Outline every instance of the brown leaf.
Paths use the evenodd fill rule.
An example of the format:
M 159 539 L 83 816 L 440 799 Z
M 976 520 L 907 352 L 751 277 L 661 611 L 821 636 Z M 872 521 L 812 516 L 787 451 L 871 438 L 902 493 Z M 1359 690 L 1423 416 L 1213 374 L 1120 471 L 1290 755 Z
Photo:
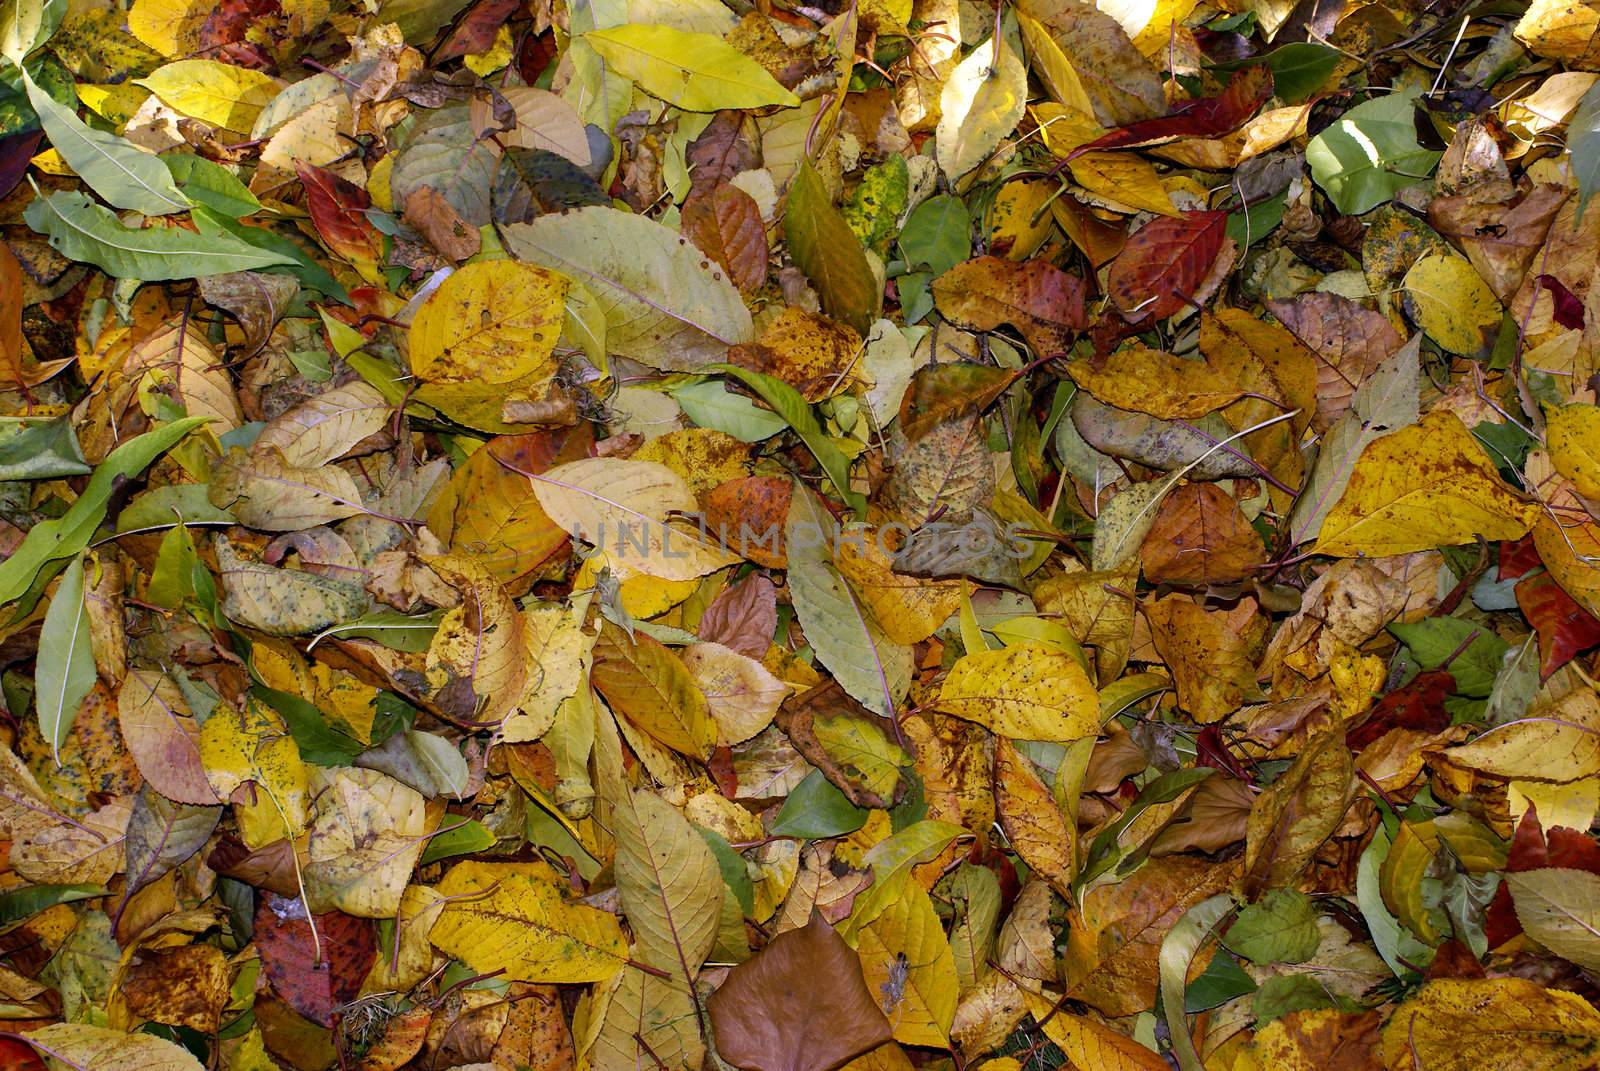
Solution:
M 476 254 L 482 245 L 479 231 L 464 221 L 442 194 L 431 186 L 421 186 L 411 191 L 406 198 L 404 218 L 424 236 L 434 248 L 450 261 L 458 262 Z
M 853 385 L 854 380 L 849 374 L 861 350 L 861 337 L 851 328 L 820 315 L 790 305 L 765 327 L 758 341 L 729 347 L 728 362 L 783 380 L 796 388 L 808 402 L 817 402 Z
M 1368 374 L 1401 346 L 1403 339 L 1384 315 L 1337 294 L 1320 293 L 1303 294 L 1293 299 L 1267 301 L 1270 311 L 1311 349 L 1318 359 L 1317 407 L 1313 428 L 1324 431 L 1350 407 L 1357 389 Z
M 718 643 L 745 656 L 759 660 L 764 657 L 772 643 L 777 623 L 776 589 L 770 580 L 758 573 L 753 574 L 725 589 L 714 598 L 700 619 L 697 631 L 703 641 Z
M 1265 549 L 1259 535 L 1246 520 L 1237 503 L 1212 482 L 1182 485 L 1166 497 L 1141 548 L 1145 576 L 1149 581 L 1194 584 L 1216 584 L 1242 580 L 1265 561 Z
M 866 985 L 858 957 L 827 923 L 814 914 L 808 926 L 782 933 L 752 959 L 734 968 L 707 1003 L 719 1053 L 724 1060 L 746 1071 L 829 1071 L 891 1039 L 890 1026 Z
M 1065 353 L 1075 333 L 1087 327 L 1084 281 L 1040 260 L 1019 263 L 997 257 L 980 257 L 955 266 L 935 279 L 932 290 L 940 312 L 957 325 L 987 332 L 1005 323 L 1016 327 L 1039 356 Z
M 737 187 L 724 184 L 703 195 L 697 193 L 684 203 L 681 213 L 681 231 L 704 253 L 723 267 L 729 278 L 742 292 L 758 290 L 765 283 L 768 265 L 767 238 L 759 207 L 750 195 Z

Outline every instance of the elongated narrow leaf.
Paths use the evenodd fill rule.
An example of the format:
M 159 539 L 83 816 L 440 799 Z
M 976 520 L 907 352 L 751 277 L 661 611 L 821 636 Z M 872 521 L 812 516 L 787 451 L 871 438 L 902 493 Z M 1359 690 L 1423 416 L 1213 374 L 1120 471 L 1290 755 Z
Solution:
M 36 698 L 41 732 L 59 761 L 61 747 L 77 715 L 79 706 L 94 686 L 96 674 L 90 636 L 90 626 L 84 603 L 84 564 L 81 556 L 74 558 L 63 573 L 46 614 L 41 634 Z
M 133 228 L 123 225 L 111 211 L 92 202 L 87 196 L 76 192 L 58 192 L 34 199 L 23 213 L 28 226 L 50 237 L 52 246 L 66 258 L 92 263 L 114 277 L 150 281 L 186 279 L 295 263 L 289 256 L 253 247 L 223 232 L 205 237 L 180 227 Z
M 21 76 L 29 99 L 52 145 L 89 186 L 114 206 L 156 216 L 185 211 L 191 206 L 177 187 L 168 168 L 158 157 L 115 135 L 90 128 L 36 84 L 24 69 Z

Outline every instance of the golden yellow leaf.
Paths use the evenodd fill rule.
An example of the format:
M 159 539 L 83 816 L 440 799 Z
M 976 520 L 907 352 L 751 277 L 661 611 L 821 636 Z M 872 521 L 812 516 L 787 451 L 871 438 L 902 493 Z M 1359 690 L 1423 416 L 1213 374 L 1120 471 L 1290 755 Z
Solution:
M 1578 493 L 1587 498 L 1600 498 L 1600 407 L 1584 404 L 1572 404 L 1549 410 L 1546 415 L 1546 442 L 1551 461 L 1559 472 L 1571 480 Z
M 994 776 L 999 819 L 1011 847 L 1035 873 L 1064 895 L 1069 895 L 1076 870 L 1076 823 L 1067 820 L 1048 788 L 1009 739 L 1001 738 L 996 743 Z
M 1100 725 L 1098 698 L 1084 668 L 1073 656 L 1031 641 L 999 651 L 972 652 L 962 657 L 951 669 L 944 682 L 935 705 L 938 710 L 984 725 L 994 732 L 1013 739 L 1067 741 L 1097 734 Z
M 1098 1071 L 1162 1071 L 1169 1066 L 1160 1055 L 1129 1037 L 1088 1017 L 1070 1013 L 1054 1007 L 1054 1003 L 1037 994 L 1029 993 L 1027 999 L 1029 1010 L 1047 1037 L 1061 1050 L 1073 1067 L 1094 1068 Z
M 434 889 L 450 899 L 429 932 L 430 942 L 480 972 L 504 970 L 506 979 L 528 982 L 569 983 L 605 981 L 621 970 L 628 957 L 628 948 L 615 915 L 591 907 L 566 902 L 558 873 L 545 863 L 493 863 L 471 861 L 455 864 Z
M 1503 316 L 1502 306 L 1469 260 L 1456 255 L 1430 254 L 1417 260 L 1405 275 L 1403 284 L 1408 310 L 1413 320 L 1443 349 L 1451 353 L 1467 356 L 1478 355 L 1487 349 Z
M 1354 467 L 1348 486 L 1323 523 L 1314 552 L 1342 557 L 1393 555 L 1471 542 L 1480 536 L 1489 540 L 1515 540 L 1526 534 L 1538 515 L 1535 507 L 1524 501 L 1501 480 L 1491 459 L 1453 412 L 1434 409 L 1417 424 L 1369 443 Z
M 502 430 L 501 404 L 511 398 L 540 401 L 557 367 L 553 354 L 565 321 L 566 278 L 549 270 L 514 261 L 472 263 L 450 276 L 418 310 L 409 331 L 411 370 L 423 384 L 416 397 L 463 422 L 489 430 Z
M 228 131 L 247 132 L 252 130 L 263 107 L 283 90 L 283 82 L 259 71 L 208 59 L 181 59 L 160 67 L 136 83 L 153 91 L 164 103 L 179 112 Z
M 867 925 L 844 934 L 861 956 L 863 976 L 891 1025 L 894 1039 L 900 1043 L 946 1047 L 958 1000 L 958 980 L 952 951 L 927 892 L 914 882 L 906 882 L 904 891 Z
M 308 817 L 309 777 L 296 743 L 279 715 L 259 700 L 251 698 L 242 711 L 219 707 L 202 725 L 200 737 L 201 759 L 214 792 L 225 800 L 248 781 L 258 786 L 254 802 L 234 805 L 242 836 L 248 846 L 256 849 L 282 837 L 295 837 L 304 831 Z
M 1580 996 L 1520 978 L 1487 978 L 1474 980 L 1442 979 L 1428 982 L 1393 1013 L 1383 1031 L 1379 1052 L 1382 1066 L 1397 1071 L 1421 1066 L 1433 1071 L 1582 1071 L 1593 1066 L 1594 1052 L 1600 1045 L 1600 1012 Z

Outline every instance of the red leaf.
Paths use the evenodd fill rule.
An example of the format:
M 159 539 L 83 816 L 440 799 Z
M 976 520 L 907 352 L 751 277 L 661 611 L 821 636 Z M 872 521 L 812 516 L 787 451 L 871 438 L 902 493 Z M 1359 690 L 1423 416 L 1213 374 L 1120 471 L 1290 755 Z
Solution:
M 335 1023 L 336 1011 L 355 998 L 378 953 L 372 923 L 336 911 L 315 916 L 315 939 L 301 901 L 268 893 L 260 899 L 255 918 L 255 942 L 266 974 L 276 993 L 302 1016 L 329 1028 Z
M 1177 217 L 1163 217 L 1150 222 L 1131 236 L 1121 253 L 1112 261 L 1108 273 L 1108 292 L 1115 306 L 1137 322 L 1164 319 L 1183 309 L 1216 260 L 1224 241 L 1227 213 L 1214 211 L 1184 213 Z
M 245 39 L 252 27 L 261 27 L 265 21 L 282 14 L 281 0 L 220 0 L 199 30 L 200 54 L 208 58 L 244 67 L 261 70 L 272 68 L 273 62 L 267 49 L 261 44 Z
M 460 20 L 432 57 L 432 61 L 437 64 L 469 54 L 485 52 L 493 45 L 498 29 L 522 7 L 522 0 L 479 0 Z
M 1541 677 L 1546 678 L 1581 652 L 1600 644 L 1600 621 L 1572 599 L 1545 570 L 1519 581 L 1514 590 L 1517 604 L 1538 634 L 1541 657 Z
M 1552 316 L 1558 324 L 1569 329 L 1582 329 L 1585 323 L 1585 314 L 1583 302 L 1576 296 L 1557 278 L 1548 274 L 1540 274 L 1535 281 L 1537 287 L 1541 287 L 1551 294 L 1553 305 Z
M 351 263 L 375 263 L 382 255 L 382 237 L 365 216 L 365 210 L 371 206 L 371 200 L 366 191 L 337 175 L 320 167 L 297 162 L 296 169 L 306 191 L 309 214 L 323 240 L 332 252 Z
M 699 249 L 724 269 L 735 286 L 745 293 L 759 288 L 766 282 L 768 263 L 767 239 L 758 204 L 749 194 L 732 185 L 722 185 L 707 194 L 694 193 L 684 205 L 681 214 L 681 230 Z
M 1445 699 L 1455 691 L 1455 680 L 1448 671 L 1437 670 L 1421 673 L 1410 682 L 1380 699 L 1368 714 L 1364 722 L 1347 733 L 1347 743 L 1352 751 L 1358 751 L 1395 728 L 1437 732 L 1449 726 L 1452 718 L 1444 706 Z
M 7 196 L 21 180 L 43 136 L 43 130 L 10 134 L 0 138 L 0 197 Z
M 1600 844 L 1586 832 L 1562 827 L 1554 827 L 1546 833 L 1538 821 L 1535 808 L 1530 804 L 1520 820 L 1508 852 L 1507 872 L 1522 872 L 1549 867 L 1582 870 L 1600 875 Z M 1509 889 L 1503 882 L 1496 891 L 1486 915 L 1485 930 L 1490 948 L 1497 947 L 1523 932 L 1515 913 Z
M 1514 542 L 1502 541 L 1500 545 L 1498 571 L 1500 580 L 1517 578 L 1525 575 L 1528 571 L 1541 565 L 1542 562 L 1531 535 Z
M 1077 148 L 1068 156 L 1069 160 L 1088 152 L 1145 144 L 1182 137 L 1214 138 L 1230 133 L 1247 121 L 1272 94 L 1273 81 L 1270 69 L 1262 64 L 1238 71 L 1222 93 L 1215 97 L 1198 99 L 1182 104 L 1168 116 L 1140 121 L 1110 131 L 1101 137 Z
M 46 1066 L 43 1060 L 31 1046 L 23 1042 L 9 1038 L 0 1038 L 0 1071 L 46 1071 Z

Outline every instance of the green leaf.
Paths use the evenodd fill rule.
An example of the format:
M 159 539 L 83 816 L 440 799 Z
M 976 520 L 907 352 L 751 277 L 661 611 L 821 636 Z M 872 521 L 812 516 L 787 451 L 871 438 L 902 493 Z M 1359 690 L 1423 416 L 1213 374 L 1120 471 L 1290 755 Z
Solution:
M 850 489 L 849 476 L 849 461 L 824 430 L 813 409 L 791 385 L 773 376 L 728 364 L 712 365 L 707 371 L 723 372 L 736 377 L 761 396 L 796 433 L 811 451 L 842 497 L 852 508 L 858 518 L 866 518 L 866 501 L 863 495 Z
M 1508 644 L 1487 626 L 1456 618 L 1428 618 L 1418 622 L 1390 624 L 1389 630 L 1409 648 L 1423 670 L 1446 669 L 1455 679 L 1457 692 L 1466 696 L 1485 697 L 1490 694 Z
M 746 396 L 728 391 L 722 383 L 714 380 L 704 380 L 675 389 L 671 394 L 695 425 L 723 432 L 747 443 L 762 441 L 782 431 L 788 424 L 780 414 L 758 407 Z
M 909 216 L 897 240 L 901 254 L 908 268 L 929 270 L 934 276 L 940 274 L 971 257 L 971 220 L 965 204 L 954 195 L 942 194 L 930 198 L 918 205 Z
M 244 184 L 230 171 L 221 165 L 187 152 L 159 157 L 164 162 L 184 193 L 191 201 L 208 206 L 218 212 L 233 218 L 249 215 L 262 209 L 260 203 Z
M 418 730 L 406 730 L 406 741 L 433 782 L 435 793 L 447 793 L 458 798 L 465 792 L 470 780 L 470 774 L 466 761 L 456 746 L 439 736 Z
M 1256 983 L 1241 967 L 1234 957 L 1219 950 L 1212 958 L 1201 975 L 1187 985 L 1184 1000 L 1186 1014 L 1198 1014 L 1255 991 Z
M 51 246 L 67 258 L 93 264 L 114 277 L 154 281 L 192 278 L 290 263 L 282 254 L 260 250 L 225 234 L 202 235 L 180 228 L 128 228 L 108 208 L 95 204 L 81 192 L 63 191 L 35 198 L 23 213 L 28 226 L 49 237 Z
M 496 837 L 483 824 L 475 820 L 468 819 L 457 824 L 454 820 L 443 831 L 432 837 L 419 860 L 419 864 L 424 866 L 442 859 L 460 855 L 468 855 L 488 849 L 496 843 Z
M 251 693 L 281 715 L 286 723 L 304 761 L 326 767 L 351 766 L 356 756 L 367 750 L 362 743 L 330 726 L 321 712 L 312 704 L 299 696 L 257 684 L 252 687 Z
M 1204 1071 L 1184 1015 L 1186 979 L 1195 956 L 1218 923 L 1234 907 L 1231 898 L 1226 893 L 1213 896 L 1190 908 L 1162 938 L 1158 957 L 1160 998 L 1171 1035 L 1173 1052 L 1182 1071 Z
M 1244 907 L 1223 938 L 1223 942 L 1230 950 L 1257 964 L 1302 962 L 1314 956 L 1320 942 L 1315 905 L 1299 891 L 1280 889 L 1268 892 L 1261 901 Z
M 1350 110 L 1311 141 L 1305 154 L 1315 180 L 1342 214 L 1361 215 L 1389 200 L 1400 190 L 1427 179 L 1443 154 L 1422 148 L 1417 139 L 1415 124 L 1415 101 L 1421 89 L 1383 94 Z
M 818 658 L 847 692 L 870 711 L 893 719 L 898 704 L 909 691 L 914 662 L 912 648 L 889 641 L 867 607 L 834 565 L 831 552 L 838 533 L 832 517 L 812 491 L 795 481 L 785 528 L 785 542 L 789 567 L 788 577 L 791 599 L 806 636 Z
M 607 66 L 651 94 L 686 111 L 712 111 L 755 108 L 773 105 L 797 107 L 801 100 L 775 80 L 767 70 L 716 35 L 684 31 L 667 26 L 630 24 L 590 32 L 581 36 L 605 61 Z
M 205 484 L 178 484 L 154 488 L 135 496 L 116 518 L 117 533 L 156 530 L 181 524 L 210 524 L 230 525 L 239 523 L 230 511 L 213 506 L 208 500 L 209 486 Z
M 76 556 L 62 574 L 45 616 L 39 641 L 36 704 L 41 732 L 51 747 L 59 767 L 61 745 L 71 728 L 81 703 L 94 686 L 96 675 L 91 643 L 89 622 L 84 603 L 84 568 L 81 556 Z
M 1272 71 L 1274 94 L 1289 104 L 1300 103 L 1323 84 L 1338 65 L 1341 55 L 1337 50 L 1316 43 L 1299 42 L 1281 46 L 1265 56 L 1232 61 L 1216 65 L 1217 70 L 1232 71 L 1263 63 Z
M 417 653 L 427 650 L 443 616 L 443 610 L 415 616 L 406 615 L 394 610 L 385 609 L 367 613 L 352 621 L 331 627 L 316 635 L 308 646 L 308 651 L 326 638 L 349 638 L 370 639 L 392 649 L 410 653 Z
M 1589 200 L 1600 186 L 1600 83 L 1596 83 L 1585 94 L 1567 125 L 1567 141 L 1571 167 L 1579 192 L 1577 221 L 1581 223 L 1582 216 Z
M 834 205 L 823 182 L 808 160 L 802 160 L 792 181 L 783 218 L 783 228 L 792 259 L 818 290 L 823 309 L 828 315 L 851 325 L 865 337 L 881 299 L 881 290 L 861 243 Z
M 23 70 L 22 81 L 30 101 L 54 147 L 84 182 L 113 206 L 155 216 L 187 211 L 191 205 L 174 184 L 171 173 L 160 158 L 117 136 L 88 127 L 76 115 L 73 110 L 58 103 Z
M 814 770 L 790 793 L 771 826 L 771 833 L 776 836 L 790 836 L 808 839 L 831 837 L 853 832 L 865 824 L 869 811 L 852 804 L 820 771 Z
M 72 557 L 85 548 L 102 520 L 111 495 L 120 481 L 132 478 L 208 418 L 198 417 L 179 420 L 134 438 L 111 452 L 95 470 L 84 490 L 64 515 L 36 524 L 9 558 L 0 563 L 0 603 L 8 603 L 16 599 L 32 585 L 41 568 L 47 563 Z
M 14 889 L 0 894 L 0 933 L 26 921 L 33 916 L 57 904 L 70 903 L 106 895 L 107 889 L 93 884 L 45 884 Z
M 91 469 L 84 458 L 69 417 L 58 418 L 16 417 L 0 417 L 0 481 L 53 479 L 90 473 Z
M 1334 1007 L 1338 1004 L 1320 980 L 1309 974 L 1292 974 L 1267 979 L 1257 992 L 1252 1006 L 1259 1025 L 1293 1012 Z
M 67 0 L 0 0 L 0 53 L 19 67 L 26 56 L 45 43 L 59 26 L 67 10 Z
M 202 236 L 230 236 L 247 246 L 264 253 L 275 254 L 284 271 L 306 286 L 348 304 L 348 294 L 326 269 L 290 238 L 264 228 L 246 225 L 224 214 L 212 211 L 204 203 L 196 205 L 190 216 Z
M 707 844 L 716 860 L 725 885 L 734 895 L 744 915 L 748 916 L 754 914 L 754 889 L 744 859 L 719 832 L 697 825 L 692 826 Z

